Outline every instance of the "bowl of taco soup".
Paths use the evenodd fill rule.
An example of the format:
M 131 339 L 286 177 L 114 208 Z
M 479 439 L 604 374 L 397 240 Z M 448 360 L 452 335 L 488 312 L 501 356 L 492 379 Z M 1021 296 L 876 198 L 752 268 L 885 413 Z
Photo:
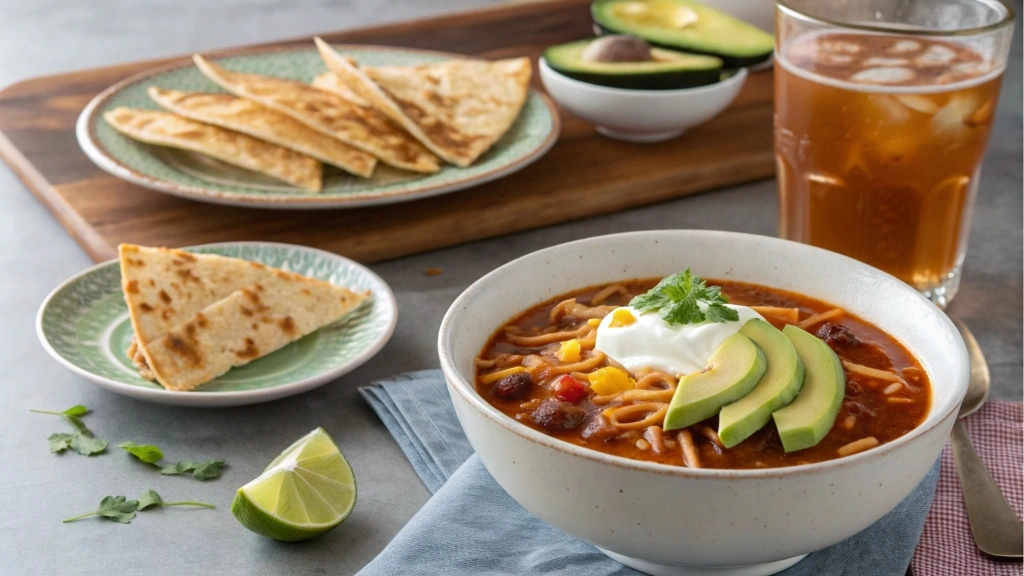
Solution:
M 591 238 L 538 251 L 498 268 L 468 288 L 450 307 L 439 332 L 439 354 L 453 403 L 466 435 L 495 480 L 524 507 L 549 524 L 590 542 L 616 560 L 650 573 L 771 574 L 795 563 L 806 554 L 848 538 L 885 515 L 913 490 L 939 456 L 967 388 L 968 364 L 963 341 L 947 317 L 915 291 L 889 275 L 839 254 L 779 239 L 735 233 L 685 230 L 640 232 Z

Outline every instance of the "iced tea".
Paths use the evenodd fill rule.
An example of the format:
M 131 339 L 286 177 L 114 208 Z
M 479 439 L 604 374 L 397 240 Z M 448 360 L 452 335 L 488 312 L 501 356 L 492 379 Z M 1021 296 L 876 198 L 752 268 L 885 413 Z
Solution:
M 1012 14 L 1001 4 L 976 0 L 933 0 L 909 4 L 857 0 L 837 4 L 795 0 L 780 0 L 775 63 L 775 137 L 780 203 L 780 236 L 846 254 L 896 275 L 943 306 L 956 290 L 981 163 L 992 126 L 1012 25 Z
M 941 285 L 960 263 L 979 169 L 991 128 L 1002 70 L 990 70 L 980 55 L 968 47 L 944 41 L 877 35 L 827 33 L 801 38 L 778 56 L 775 99 L 786 104 L 776 109 L 776 148 L 780 194 L 780 229 L 782 236 L 840 252 L 882 269 L 925 291 Z

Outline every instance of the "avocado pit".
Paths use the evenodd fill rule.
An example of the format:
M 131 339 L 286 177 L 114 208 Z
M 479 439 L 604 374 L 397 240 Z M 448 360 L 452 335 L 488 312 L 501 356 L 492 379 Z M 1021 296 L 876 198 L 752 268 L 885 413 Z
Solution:
M 592 41 L 581 53 L 581 60 L 588 62 L 602 62 L 606 63 L 631 62 L 646 62 L 654 60 L 651 51 L 651 45 L 642 39 L 628 35 L 608 35 Z

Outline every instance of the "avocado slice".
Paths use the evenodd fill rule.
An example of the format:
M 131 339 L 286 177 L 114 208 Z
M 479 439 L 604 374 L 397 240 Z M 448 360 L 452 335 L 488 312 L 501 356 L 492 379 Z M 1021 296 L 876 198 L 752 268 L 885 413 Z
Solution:
M 787 406 L 774 412 L 773 417 L 786 454 L 814 446 L 824 438 L 833 426 L 845 394 L 845 375 L 840 359 L 827 344 L 813 335 L 793 325 L 787 325 L 782 332 L 794 346 L 805 368 L 804 385 L 795 400 Z
M 543 58 L 550 67 L 563 75 L 587 83 L 617 88 L 643 90 L 667 90 L 688 88 L 712 84 L 721 80 L 722 60 L 711 56 L 688 54 L 676 51 L 650 48 L 650 59 L 641 61 L 589 61 L 584 54 L 588 47 L 603 39 L 587 39 L 550 47 L 544 51 Z
M 791 403 L 797 396 L 804 383 L 804 366 L 794 346 L 783 333 L 764 320 L 756 318 L 748 321 L 739 332 L 752 340 L 765 354 L 767 361 L 767 370 L 754 388 L 739 400 L 723 407 L 719 415 L 719 436 L 726 449 L 738 444 L 766 425 L 771 420 L 773 412 Z
M 703 371 L 686 375 L 680 380 L 667 411 L 663 428 L 669 430 L 687 427 L 717 414 L 723 406 L 735 401 L 749 393 L 766 371 L 767 363 L 764 353 L 751 339 L 738 332 L 725 339 L 708 360 L 707 368 Z
M 691 0 L 595 0 L 591 6 L 592 19 L 603 32 L 638 36 L 659 47 L 720 57 L 727 68 L 750 66 L 768 59 L 774 48 L 774 39 L 773 35 L 722 12 Z

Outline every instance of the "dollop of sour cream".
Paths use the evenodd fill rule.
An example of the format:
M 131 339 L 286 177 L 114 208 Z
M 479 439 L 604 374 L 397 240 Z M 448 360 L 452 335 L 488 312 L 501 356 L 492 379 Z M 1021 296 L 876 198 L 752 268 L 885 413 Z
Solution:
M 595 349 L 601 351 L 633 373 L 645 368 L 659 370 L 674 375 L 698 372 L 705 368 L 710 357 L 725 339 L 739 331 L 749 319 L 764 318 L 750 307 L 727 304 L 729 308 L 736 310 L 739 317 L 739 321 L 713 322 L 678 325 L 670 324 L 661 318 L 657 312 L 640 313 L 634 308 L 626 307 L 636 320 L 629 324 L 615 327 L 611 326 L 615 311 L 603 318 L 597 329 Z M 706 309 L 706 305 L 701 304 L 702 309 Z

